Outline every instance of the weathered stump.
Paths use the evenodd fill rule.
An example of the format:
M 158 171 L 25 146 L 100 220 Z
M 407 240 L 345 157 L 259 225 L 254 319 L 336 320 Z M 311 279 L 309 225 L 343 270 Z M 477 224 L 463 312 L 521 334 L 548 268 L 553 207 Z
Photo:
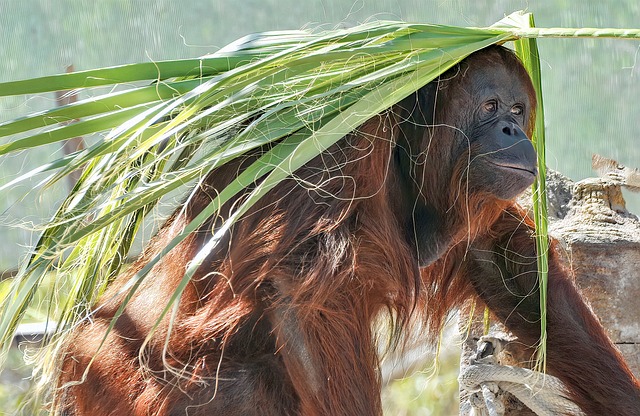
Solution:
M 560 242 L 563 260 L 573 270 L 577 284 L 629 364 L 635 375 L 640 377 L 640 219 L 626 210 L 620 186 L 635 185 L 624 182 L 625 177 L 620 172 L 634 173 L 638 172 L 618 166 L 618 171 L 606 173 L 605 178 L 588 179 L 575 184 L 555 172 L 548 176 L 549 228 L 549 234 Z M 461 370 L 469 365 L 469 359 L 476 350 L 476 342 L 484 333 L 483 310 L 472 311 L 472 305 L 468 305 L 466 309 L 461 311 L 459 325 L 464 340 L 461 359 Z M 491 321 L 489 334 L 507 342 L 505 348 L 496 359 L 500 364 L 525 366 L 532 361 L 519 350 L 517 340 L 495 321 Z M 505 415 L 529 415 L 534 414 L 507 394 L 498 394 L 505 408 Z M 468 414 L 468 406 L 464 402 L 466 395 L 461 393 L 461 414 Z M 528 204 L 526 195 L 523 200 L 523 205 Z

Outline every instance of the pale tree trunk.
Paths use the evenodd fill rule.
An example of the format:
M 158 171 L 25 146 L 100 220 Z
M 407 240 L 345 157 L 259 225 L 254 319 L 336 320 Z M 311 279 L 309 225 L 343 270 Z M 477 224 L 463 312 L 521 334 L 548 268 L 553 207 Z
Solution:
M 588 179 L 575 184 L 555 173 L 551 173 L 548 188 L 550 221 L 549 234 L 560 242 L 564 261 L 574 272 L 577 284 L 628 363 L 636 376 L 640 376 L 640 222 L 637 217 L 626 210 L 620 185 L 633 189 L 638 184 L 627 182 L 614 172 L 602 178 Z M 469 365 L 469 359 L 476 351 L 477 341 L 485 332 L 483 320 L 484 310 L 472 310 L 472 305 L 467 305 L 466 309 L 461 311 L 459 323 L 464 341 L 461 359 L 461 372 Z M 514 337 L 500 325 L 491 321 L 489 335 L 505 341 L 505 348 L 497 358 L 500 364 L 519 365 L 529 359 L 517 347 Z M 499 394 L 499 399 L 504 406 L 506 415 L 530 415 L 534 414 L 507 394 Z M 469 403 L 464 403 L 468 395 L 461 391 L 461 414 L 469 415 Z M 634 174 L 631 169 L 619 167 Z

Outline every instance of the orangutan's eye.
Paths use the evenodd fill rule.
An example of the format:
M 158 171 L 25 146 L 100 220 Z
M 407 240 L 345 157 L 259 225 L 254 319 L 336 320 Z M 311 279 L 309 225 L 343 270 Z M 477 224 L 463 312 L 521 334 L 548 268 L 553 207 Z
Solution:
M 490 100 L 483 103 L 482 107 L 483 111 L 487 114 L 492 114 L 496 112 L 497 110 L 497 102 L 494 100 Z
M 515 104 L 511 109 L 511 113 L 514 115 L 518 116 L 523 114 L 524 112 L 524 106 L 520 104 Z

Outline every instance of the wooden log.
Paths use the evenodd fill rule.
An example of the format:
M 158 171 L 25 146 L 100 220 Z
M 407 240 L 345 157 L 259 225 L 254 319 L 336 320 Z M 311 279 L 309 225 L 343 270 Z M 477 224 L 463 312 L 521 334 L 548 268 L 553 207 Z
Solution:
M 549 234 L 561 242 L 562 256 L 565 264 L 573 270 L 577 284 L 595 312 L 624 356 L 636 376 L 640 376 L 640 219 L 627 211 L 621 189 L 625 186 L 632 190 L 638 185 L 628 179 L 638 170 L 622 167 L 613 161 L 594 158 L 594 166 L 603 177 L 587 179 L 575 184 L 568 179 L 554 172 L 548 174 Z M 470 304 L 460 312 L 459 327 L 464 341 L 462 346 L 461 369 L 469 365 L 469 358 L 475 353 L 477 340 L 484 334 L 484 307 L 475 308 Z M 514 337 L 499 323 L 491 320 L 489 334 L 503 340 L 506 346 L 498 358 L 498 363 L 508 365 L 529 366 L 531 357 L 525 355 Z M 534 415 L 508 394 L 499 396 L 505 408 L 505 415 Z M 468 415 L 469 408 L 466 394 L 461 392 L 461 415 Z M 521 203 L 526 206 L 531 198 L 525 194 Z

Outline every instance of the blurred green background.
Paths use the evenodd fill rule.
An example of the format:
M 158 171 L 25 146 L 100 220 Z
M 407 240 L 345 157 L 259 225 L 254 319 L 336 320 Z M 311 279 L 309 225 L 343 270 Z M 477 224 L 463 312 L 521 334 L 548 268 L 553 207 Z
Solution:
M 345 27 L 372 20 L 399 20 L 467 26 L 488 26 L 514 11 L 524 9 L 534 13 L 537 25 L 543 27 L 640 27 L 640 1 L 620 0 L 615 2 L 552 0 L 537 1 L 497 0 L 486 2 L 470 0 L 196 0 L 185 2 L 162 0 L 101 0 L 92 2 L 77 0 L 0 0 L 0 82 L 64 72 L 67 66 L 73 64 L 76 71 L 128 63 L 200 56 L 215 51 L 239 37 L 254 32 L 284 29 Z M 539 41 L 542 63 L 545 112 L 547 127 L 547 165 L 577 180 L 591 176 L 591 154 L 598 153 L 632 167 L 640 167 L 640 67 L 637 63 L 640 47 L 640 42 L 602 39 L 545 39 Z M 48 190 L 35 189 L 37 180 L 3 191 L 0 201 L 0 270 L 15 269 L 37 236 L 36 226 L 50 216 L 66 191 L 64 182 Z M 423 373 L 393 386 L 384 394 L 389 414 L 449 415 L 457 413 L 456 349 L 442 356 L 442 366 L 450 371 L 430 377 Z M 61 149 L 54 146 L 0 158 L 0 185 L 54 157 Z M 2 376 L 6 383 L 0 386 L 0 414 L 10 414 L 24 384 L 14 382 L 28 376 L 29 368 L 22 368 L 20 354 L 16 352 Z M 0 99 L 0 123 L 27 113 L 56 106 L 52 93 L 46 96 L 12 97 Z M 640 197 L 627 195 L 631 211 L 640 214 Z

